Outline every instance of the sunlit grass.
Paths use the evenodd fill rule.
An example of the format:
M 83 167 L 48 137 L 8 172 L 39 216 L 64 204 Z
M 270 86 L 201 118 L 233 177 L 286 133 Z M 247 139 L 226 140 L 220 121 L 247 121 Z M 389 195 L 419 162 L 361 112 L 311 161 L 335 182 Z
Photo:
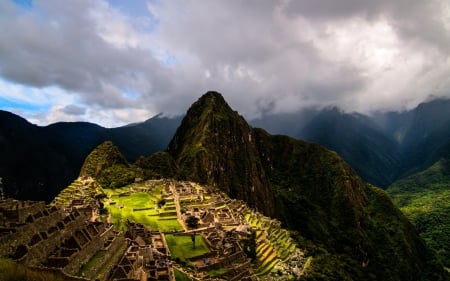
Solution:
M 181 235 L 183 236 L 169 234 L 165 235 L 166 241 L 169 247 L 171 254 L 172 258 L 178 258 L 182 261 L 187 261 L 187 259 L 201 255 L 211 252 L 201 236 L 202 235 L 195 235 L 195 248 L 193 247 L 193 243 L 191 239 L 191 236 L 187 235 Z
M 128 220 L 140 223 L 154 230 L 168 231 L 177 230 L 181 230 L 183 229 L 176 217 L 169 218 L 161 217 L 159 215 L 159 211 L 163 212 L 163 210 L 156 209 L 155 206 L 162 197 L 161 196 L 160 191 L 157 190 L 151 193 L 147 192 L 139 192 L 131 193 L 127 196 L 120 196 L 112 190 L 108 191 L 109 201 L 106 202 L 105 206 L 108 210 L 111 216 L 111 222 L 115 224 L 120 229 L 124 229 L 126 224 L 126 220 Z M 138 210 L 147 208 L 146 210 Z M 124 192 L 121 189 L 120 192 Z

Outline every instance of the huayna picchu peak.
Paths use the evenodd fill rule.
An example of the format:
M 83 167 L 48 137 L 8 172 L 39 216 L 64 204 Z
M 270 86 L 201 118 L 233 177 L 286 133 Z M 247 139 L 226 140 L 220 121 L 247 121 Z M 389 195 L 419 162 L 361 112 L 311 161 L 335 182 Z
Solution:
M 230 108 L 220 93 L 214 92 L 208 92 L 190 107 L 180 126 L 174 136 L 168 147 L 168 151 L 177 162 L 181 174 L 190 180 L 219 187 L 232 197 L 244 200 L 251 206 L 270 216 L 274 216 L 275 212 L 273 195 L 270 189 L 269 179 L 265 176 L 265 172 L 258 158 L 258 154 L 254 141 L 252 128 L 248 125 L 244 118 Z
M 65 276 L 105 280 L 187 280 L 261 280 L 449 280 L 449 275 L 426 246 L 411 223 L 393 203 L 386 192 L 363 181 L 355 171 L 335 152 L 316 144 L 281 135 L 272 135 L 264 130 L 250 126 L 245 119 L 230 107 L 220 93 L 208 92 L 191 105 L 165 150 L 139 157 L 134 163 L 127 161 L 113 141 L 106 141 L 97 146 L 86 158 L 78 178 L 58 195 L 47 208 L 42 201 L 29 217 L 24 212 L 20 213 L 21 222 L 29 219 L 30 226 L 5 222 L 11 231 L 8 237 L 22 241 L 26 244 L 0 247 L 10 257 L 25 260 L 24 265 L 51 265 L 51 261 L 58 261 L 59 272 Z M 20 227 L 40 230 L 29 242 L 20 235 Z M 9 214 L 7 208 L 18 206 L 23 209 L 35 203 L 5 201 L 5 217 Z M 63 232 L 58 239 L 51 235 L 57 229 L 64 229 L 65 224 L 75 233 Z M 41 247 L 45 242 L 54 248 L 45 250 L 36 258 L 36 245 Z M 51 231 L 35 222 L 48 220 L 48 215 L 52 216 Z M 113 269 L 108 273 L 104 268 Z

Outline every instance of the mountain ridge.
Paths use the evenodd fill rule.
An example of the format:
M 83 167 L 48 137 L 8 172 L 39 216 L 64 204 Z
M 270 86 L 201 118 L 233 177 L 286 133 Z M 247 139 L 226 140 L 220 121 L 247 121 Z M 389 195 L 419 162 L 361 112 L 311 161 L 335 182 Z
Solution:
M 367 181 L 377 186 L 386 188 L 396 180 L 424 169 L 436 162 L 442 155 L 444 148 L 450 144 L 450 99 L 440 98 L 422 103 L 413 109 L 401 112 L 378 112 L 368 115 L 357 113 L 347 113 L 335 107 L 320 109 L 309 109 L 307 116 L 302 112 L 287 114 L 270 114 L 251 121 L 252 126 L 261 127 L 274 134 L 282 134 L 308 141 L 320 143 L 326 147 L 337 152 Z
M 2 156 L 0 160 L 0 176 L 3 180 L 3 186 L 6 196 L 22 199 L 42 200 L 50 203 L 55 195 L 77 177 L 85 159 L 92 150 L 106 140 L 111 140 L 118 146 L 128 160 L 133 161 L 142 155 L 147 156 L 157 151 L 165 149 L 177 127 L 180 121 L 180 117 L 173 119 L 156 116 L 134 126 L 108 129 L 89 122 L 60 122 L 43 127 L 32 124 L 23 118 L 12 113 L 0 110 L 0 152 Z

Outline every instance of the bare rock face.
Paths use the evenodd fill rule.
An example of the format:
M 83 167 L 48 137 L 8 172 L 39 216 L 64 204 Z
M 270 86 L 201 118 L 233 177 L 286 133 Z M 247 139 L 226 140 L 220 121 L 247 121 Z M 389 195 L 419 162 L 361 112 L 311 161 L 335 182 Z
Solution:
M 168 151 L 177 162 L 182 176 L 197 182 L 218 187 L 232 197 L 244 200 L 251 206 L 269 216 L 275 215 L 273 194 L 267 177 L 259 159 L 253 135 L 253 130 L 237 112 L 232 110 L 219 93 L 215 92 L 208 92 L 191 106 L 168 147 Z

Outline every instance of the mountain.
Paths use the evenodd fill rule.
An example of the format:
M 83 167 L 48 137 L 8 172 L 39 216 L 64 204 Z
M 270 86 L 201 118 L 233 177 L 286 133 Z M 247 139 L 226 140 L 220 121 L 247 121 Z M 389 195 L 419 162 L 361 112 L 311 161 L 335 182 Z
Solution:
M 258 158 L 258 153 L 254 142 L 252 129 L 241 116 L 230 108 L 221 95 L 215 92 L 209 92 L 191 106 L 169 145 L 167 151 L 176 161 L 182 175 L 196 182 L 222 187 L 226 193 L 232 197 L 244 200 L 267 215 L 274 216 L 274 200 L 270 190 L 269 181 Z
M 313 265 L 304 280 L 445 280 L 445 272 L 435 262 L 434 258 L 405 216 L 397 209 L 384 191 L 365 183 L 349 165 L 337 154 L 317 144 L 306 142 L 285 136 L 274 136 L 261 129 L 254 129 L 236 112 L 231 109 L 219 93 L 209 92 L 191 106 L 167 149 L 179 167 L 181 177 L 220 188 L 233 197 L 245 200 L 249 205 L 269 215 L 276 215 L 288 229 L 297 231 L 297 239 L 301 247 L 306 248 L 308 254 L 313 256 Z
M 394 201 L 411 221 L 415 224 L 417 230 L 429 247 L 436 252 L 439 259 L 447 268 L 450 268 L 450 152 L 446 157 L 441 159 L 427 169 L 398 181 L 389 187 L 387 191 L 392 197 Z
M 442 157 L 442 153 L 450 139 L 450 99 L 437 99 L 422 103 L 412 110 L 400 112 L 377 112 L 369 116 L 357 113 L 346 113 L 336 108 L 314 109 L 288 114 L 277 114 L 267 115 L 252 121 L 252 125 L 264 128 L 274 134 L 283 134 L 317 143 L 337 152 L 367 181 L 377 186 L 386 188 L 395 181 L 401 178 L 427 168 Z
M 364 115 L 355 113 L 351 114 L 346 114 L 336 108 L 333 108 L 322 111 L 303 128 L 302 133 L 305 140 L 319 143 L 330 149 L 335 151 L 340 155 L 366 180 L 378 186 L 386 186 L 398 177 L 397 172 L 400 165 L 400 158 L 397 151 L 397 144 L 393 138 L 383 133 L 382 129 L 368 117 Z
M 442 156 L 442 150 L 450 141 L 450 99 L 437 99 L 432 101 L 420 104 L 413 110 L 398 114 L 392 113 L 388 114 L 385 123 L 381 123 L 387 132 L 396 137 L 397 141 L 400 145 L 400 150 L 402 165 L 400 171 L 400 176 L 408 175 L 423 170 L 439 160 Z M 388 124 L 397 124 L 395 126 Z
M 43 200 L 49 202 L 61 190 L 72 182 L 78 175 L 86 157 L 94 148 L 103 142 L 109 140 L 115 143 L 124 154 L 127 160 L 134 161 L 140 156 L 147 156 L 157 151 L 165 149 L 177 127 L 181 121 L 181 117 L 171 118 L 156 116 L 144 122 L 117 128 L 109 129 L 87 122 L 62 122 L 43 127 L 37 126 L 14 114 L 4 111 L 0 111 L 0 152 L 2 156 L 0 160 L 0 176 L 3 182 L 3 186 L 6 196 L 20 199 Z

